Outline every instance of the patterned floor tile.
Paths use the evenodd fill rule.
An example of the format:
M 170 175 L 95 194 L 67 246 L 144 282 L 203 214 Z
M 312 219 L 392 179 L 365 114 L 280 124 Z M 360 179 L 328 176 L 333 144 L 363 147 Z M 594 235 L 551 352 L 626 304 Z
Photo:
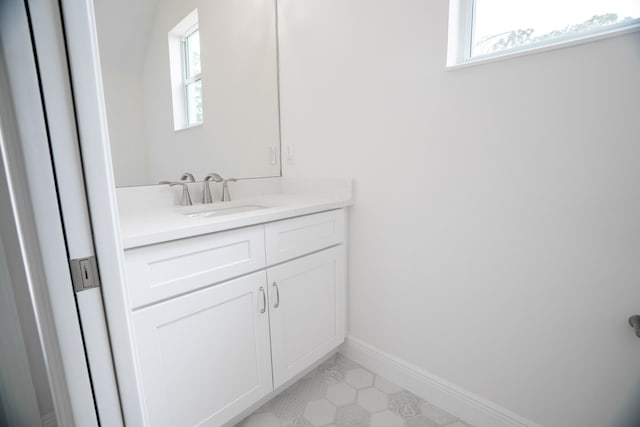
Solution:
M 275 415 L 284 422 L 288 422 L 298 418 L 302 417 L 307 402 L 303 397 L 292 394 L 280 394 L 273 399 L 261 408 L 261 412 L 267 412 Z
M 291 424 L 286 424 L 285 427 L 315 427 L 313 424 L 304 418 L 297 418 L 290 423 Z
M 350 405 L 338 409 L 335 422 L 337 427 L 369 427 L 370 414 L 363 408 L 357 405 Z
M 345 377 L 345 372 L 343 368 L 339 366 L 334 363 L 329 364 L 325 363 L 318 368 L 316 372 L 316 376 L 321 379 L 328 384 L 334 384 L 343 381 Z
M 236 427 L 441 427 L 472 427 L 454 416 L 364 368 L 339 354 L 332 357 L 311 371 L 298 381 L 239 423 Z
M 404 418 L 409 418 L 420 414 L 420 406 L 423 400 L 408 391 L 402 391 L 400 392 L 389 395 L 389 410 L 399 415 Z
M 421 404 L 420 409 L 421 413 L 428 418 L 433 421 L 438 425 L 444 425 L 452 422 L 457 420 L 457 417 L 456 417 L 441 409 L 429 403 L 426 402 Z

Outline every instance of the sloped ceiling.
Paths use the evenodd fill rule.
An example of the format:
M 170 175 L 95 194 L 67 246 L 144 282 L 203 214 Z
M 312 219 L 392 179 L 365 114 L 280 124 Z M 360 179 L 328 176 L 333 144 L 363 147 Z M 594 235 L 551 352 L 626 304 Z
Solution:
M 101 62 L 103 69 L 112 71 L 129 72 L 140 72 L 143 66 L 145 54 L 156 11 L 156 0 L 96 0 L 94 2 Z

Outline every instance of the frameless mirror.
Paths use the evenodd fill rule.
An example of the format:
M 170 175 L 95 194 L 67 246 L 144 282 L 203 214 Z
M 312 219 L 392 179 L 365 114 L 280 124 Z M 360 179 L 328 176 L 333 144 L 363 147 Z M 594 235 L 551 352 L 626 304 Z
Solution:
M 276 12 L 276 0 L 95 0 L 95 12 L 107 117 L 116 185 L 123 186 L 156 184 L 162 180 L 176 180 L 187 170 L 201 180 L 211 171 L 225 177 L 244 178 L 280 176 L 280 144 Z

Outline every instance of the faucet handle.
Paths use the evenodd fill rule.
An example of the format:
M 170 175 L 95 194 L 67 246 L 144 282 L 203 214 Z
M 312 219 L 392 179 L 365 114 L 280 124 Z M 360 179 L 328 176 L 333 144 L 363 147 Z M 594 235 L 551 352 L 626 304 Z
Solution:
M 231 201 L 228 185 L 229 182 L 237 182 L 237 179 L 233 178 L 231 178 L 223 180 L 223 192 L 221 201 Z
M 195 180 L 194 175 L 188 172 L 184 172 L 186 173 L 183 173 L 180 179 L 181 181 L 194 182 L 195 182 Z
M 185 206 L 190 206 L 192 205 L 192 201 L 190 195 L 188 186 L 188 182 L 182 181 L 160 181 L 159 184 L 166 184 L 170 186 L 181 185 L 182 187 L 182 205 Z

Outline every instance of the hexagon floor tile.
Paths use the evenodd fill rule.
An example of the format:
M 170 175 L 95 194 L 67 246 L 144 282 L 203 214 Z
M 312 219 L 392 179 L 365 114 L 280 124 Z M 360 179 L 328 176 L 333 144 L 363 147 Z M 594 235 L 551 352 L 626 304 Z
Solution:
M 404 422 L 403 418 L 394 413 L 390 411 L 386 410 L 386 411 L 376 413 L 372 415 L 371 420 L 371 427 L 404 427 Z
M 371 413 L 382 411 L 387 409 L 389 398 L 387 394 L 373 387 L 369 387 L 358 391 L 357 403 L 362 407 Z
M 334 421 L 336 417 L 336 413 L 337 409 L 335 405 L 330 402 L 326 399 L 320 399 L 308 403 L 304 413 L 304 418 L 311 422 L 314 425 L 326 425 Z
M 454 416 L 368 370 L 338 353 L 315 369 L 239 423 L 236 427 L 411 427 L 473 427 Z
M 343 382 L 338 383 L 330 385 L 327 391 L 327 399 L 333 403 L 338 406 L 344 406 L 348 404 L 354 403 L 356 398 L 356 390 L 349 385 Z

